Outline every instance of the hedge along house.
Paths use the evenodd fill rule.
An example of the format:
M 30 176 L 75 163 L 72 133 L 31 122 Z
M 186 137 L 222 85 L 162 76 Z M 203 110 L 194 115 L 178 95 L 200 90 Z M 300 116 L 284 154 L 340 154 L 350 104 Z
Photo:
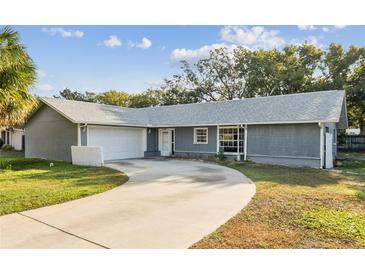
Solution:
M 26 139 L 25 152 L 26 157 L 34 157 L 72 161 L 71 147 L 100 147 L 103 160 L 111 160 L 157 156 L 201 157 L 214 156 L 221 150 L 225 156 L 241 160 L 250 160 L 255 162 L 296 166 L 305 166 L 317 168 L 331 167 L 337 150 L 336 143 L 336 129 L 347 129 L 346 99 L 344 91 L 322 91 L 306 93 L 243 99 L 237 100 L 154 107 L 136 109 L 60 99 L 41 98 L 43 104 L 29 119 L 25 128 Z

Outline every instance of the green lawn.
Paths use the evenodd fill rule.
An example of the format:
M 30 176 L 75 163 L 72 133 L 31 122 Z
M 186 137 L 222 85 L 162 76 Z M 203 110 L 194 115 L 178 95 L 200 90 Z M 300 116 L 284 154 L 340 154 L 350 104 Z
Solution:
M 88 196 L 109 190 L 126 182 L 128 178 L 125 174 L 108 168 L 89 167 L 75 166 L 69 163 L 60 161 L 49 161 L 37 159 L 25 159 L 20 155 L 16 153 L 8 153 L 0 152 L 0 215 L 7 214 L 64 202 Z M 54 163 L 51 168 L 50 162 Z
M 340 172 L 300 168 L 293 168 L 247 163 L 224 162 L 220 163 L 240 171 L 253 180 L 257 188 L 257 193 L 247 207 L 214 232 L 195 244 L 192 248 L 365 248 L 365 175 L 356 175 Z M 347 167 L 343 167 L 348 171 L 357 171 L 364 167 L 364 162 L 349 162 Z

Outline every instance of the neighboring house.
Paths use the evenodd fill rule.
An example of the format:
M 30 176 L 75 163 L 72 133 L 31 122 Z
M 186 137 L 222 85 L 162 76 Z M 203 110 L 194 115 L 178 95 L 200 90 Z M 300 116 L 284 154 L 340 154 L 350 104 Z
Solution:
M 155 107 L 135 109 L 84 102 L 50 98 L 41 98 L 43 104 L 30 118 L 25 127 L 26 141 L 25 157 L 35 157 L 71 161 L 71 146 L 101 146 L 104 160 L 164 156 L 199 157 L 214 156 L 221 150 L 226 156 L 240 160 L 250 160 L 255 162 L 320 168 L 332 166 L 332 160 L 336 153 L 336 129 L 347 129 L 346 99 L 344 91 L 321 91 L 316 92 L 244 99 L 238 100 Z
M 350 128 L 346 129 L 346 135 L 360 135 L 360 129 L 358 128 Z
M 6 144 L 13 146 L 15 150 L 24 150 L 24 129 L 20 128 L 0 128 L 0 137 L 3 141 L 5 145 Z

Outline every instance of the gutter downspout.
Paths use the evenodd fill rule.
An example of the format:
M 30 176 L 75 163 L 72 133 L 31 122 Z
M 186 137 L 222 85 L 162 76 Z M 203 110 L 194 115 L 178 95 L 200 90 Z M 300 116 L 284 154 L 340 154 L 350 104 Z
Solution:
M 324 165 L 324 124 L 322 123 L 318 123 L 318 124 L 320 128 L 320 169 L 322 169 Z

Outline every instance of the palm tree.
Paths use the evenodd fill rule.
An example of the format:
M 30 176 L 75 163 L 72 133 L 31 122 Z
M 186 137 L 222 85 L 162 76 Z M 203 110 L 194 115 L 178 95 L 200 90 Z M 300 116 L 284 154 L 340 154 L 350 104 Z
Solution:
M 35 105 L 35 99 L 29 92 L 29 88 L 35 84 L 36 80 L 36 67 L 33 61 L 26 51 L 25 46 L 20 41 L 19 33 L 13 30 L 9 27 L 0 28 L 0 126 L 12 126 L 22 122 L 30 108 Z

